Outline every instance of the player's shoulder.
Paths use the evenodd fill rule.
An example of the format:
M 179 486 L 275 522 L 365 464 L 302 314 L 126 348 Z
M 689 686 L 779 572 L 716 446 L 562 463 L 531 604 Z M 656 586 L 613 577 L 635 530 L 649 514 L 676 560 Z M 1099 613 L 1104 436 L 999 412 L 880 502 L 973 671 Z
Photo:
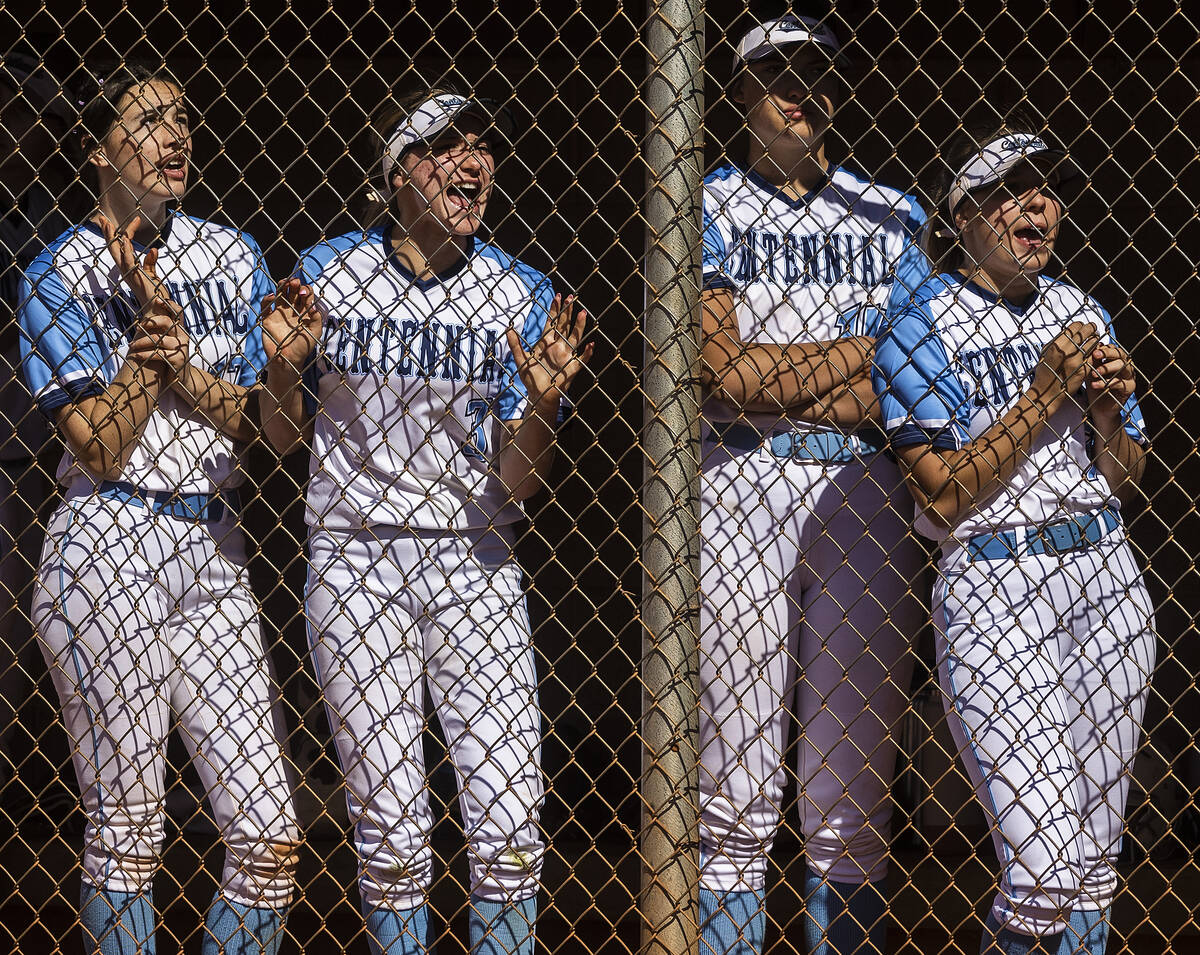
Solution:
M 256 240 L 246 230 L 208 218 L 196 217 L 176 209 L 173 215 L 172 234 L 177 234 L 187 244 L 197 239 L 205 248 L 218 253 L 235 254 L 244 249 L 258 257 L 262 256 L 261 250 Z
M 1083 307 L 1101 307 L 1097 300 L 1064 277 L 1054 277 L 1043 275 L 1039 277 L 1043 296 L 1055 304 L 1073 305 Z
M 872 218 L 883 219 L 894 218 L 913 234 L 923 225 L 927 217 L 922 205 L 915 195 L 886 184 L 851 166 L 843 164 L 833 167 L 830 172 L 830 184 L 852 204 Z
M 105 240 L 98 227 L 88 222 L 70 226 L 46 245 L 25 270 L 26 277 L 32 283 L 54 272 L 84 263 L 90 265 L 95 262 L 97 254 L 104 249 Z
M 511 277 L 525 286 L 531 294 L 549 286 L 551 281 L 543 272 L 518 259 L 495 245 L 476 236 L 472 267 L 474 271 Z
M 940 299 L 956 299 L 961 293 L 964 284 L 957 277 L 948 273 L 933 272 L 927 276 L 915 288 L 894 289 L 889 300 L 888 312 L 893 316 L 901 316 L 908 321 L 919 321 L 931 326 L 935 323 L 935 303 Z
M 739 194 L 747 195 L 753 191 L 754 187 L 745 170 L 736 164 L 727 162 L 712 169 L 703 179 L 703 191 L 707 206 L 715 205 L 722 206 Z
M 339 264 L 343 264 L 355 254 L 366 254 L 381 260 L 387 257 L 383 253 L 384 238 L 382 226 L 377 228 L 352 230 L 341 235 L 322 239 L 300 254 L 300 269 L 308 280 L 313 280 L 324 275 Z

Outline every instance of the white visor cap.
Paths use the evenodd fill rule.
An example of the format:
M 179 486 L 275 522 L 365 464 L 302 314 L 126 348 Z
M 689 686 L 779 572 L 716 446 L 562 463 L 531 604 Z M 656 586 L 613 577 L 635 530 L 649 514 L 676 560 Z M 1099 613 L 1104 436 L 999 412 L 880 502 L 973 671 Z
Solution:
M 976 189 L 1001 181 L 1010 171 L 1021 163 L 1039 157 L 1046 159 L 1051 170 L 1060 183 L 1079 176 L 1079 171 L 1069 160 L 1065 152 L 1051 147 L 1037 135 L 1012 133 L 989 143 L 964 166 L 956 177 L 948 195 L 949 214 L 953 214 L 967 194 Z
M 512 125 L 504 108 L 489 101 L 463 97 L 456 94 L 440 94 L 424 101 L 402 120 L 391 134 L 383 157 L 381 173 L 385 189 L 389 192 L 391 175 L 405 151 L 416 143 L 431 141 L 452 124 L 458 116 L 468 113 L 476 116 L 493 127 L 506 139 L 512 134 Z
M 804 42 L 812 42 L 823 46 L 833 55 L 838 55 L 842 48 L 833 31 L 817 20 L 789 14 L 752 27 L 739 42 L 737 48 L 737 58 L 742 62 L 748 62 L 772 55 L 781 53 L 783 47 Z

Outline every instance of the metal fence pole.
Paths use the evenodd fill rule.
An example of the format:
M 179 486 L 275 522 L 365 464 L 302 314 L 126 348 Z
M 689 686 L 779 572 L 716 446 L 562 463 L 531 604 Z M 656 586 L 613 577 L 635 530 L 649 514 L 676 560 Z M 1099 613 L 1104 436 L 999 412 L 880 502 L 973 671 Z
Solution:
M 641 949 L 643 955 L 675 955 L 697 951 L 698 808 L 698 751 L 699 405 L 698 358 L 700 263 L 704 24 L 701 0 L 655 0 L 648 5 L 646 101 L 649 113 L 645 150 L 648 169 L 645 212 L 647 225 L 644 389 L 643 572 L 642 734 Z

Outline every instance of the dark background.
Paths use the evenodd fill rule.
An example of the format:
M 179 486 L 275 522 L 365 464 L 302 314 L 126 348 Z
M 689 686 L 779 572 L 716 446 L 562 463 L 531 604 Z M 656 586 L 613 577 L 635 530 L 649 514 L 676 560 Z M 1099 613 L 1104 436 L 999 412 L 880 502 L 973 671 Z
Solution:
M 638 823 L 639 589 L 640 394 L 643 221 L 638 210 L 647 173 L 639 148 L 646 120 L 638 89 L 646 68 L 642 4 L 535 2 L 388 4 L 262 0 L 220 16 L 199 0 L 91 0 L 85 7 L 10 3 L 0 7 L 0 35 L 40 52 L 69 83 L 89 63 L 124 56 L 167 61 L 203 118 L 193 149 L 203 177 L 186 199 L 188 212 L 242 226 L 260 241 L 275 276 L 287 274 L 301 249 L 354 227 L 370 160 L 363 128 L 390 91 L 451 79 L 506 102 L 518 117 L 519 139 L 497 174 L 504 194 L 487 213 L 499 244 L 578 293 L 595 322 L 594 378 L 579 385 L 575 412 L 563 434 L 557 495 L 537 502 L 520 551 L 530 578 L 546 721 L 547 831 L 565 867 L 628 865 Z M 857 64 L 847 77 L 855 92 L 838 115 L 833 156 L 919 196 L 939 169 L 938 149 L 964 120 L 1026 100 L 1091 176 L 1059 249 L 1071 280 L 1105 304 L 1141 372 L 1140 393 L 1154 443 L 1143 504 L 1127 511 L 1134 541 L 1147 559 L 1162 640 L 1147 728 L 1154 759 L 1138 772 L 1145 789 L 1200 787 L 1200 775 L 1185 768 L 1200 705 L 1194 682 L 1200 585 L 1193 559 L 1200 533 L 1196 512 L 1197 335 L 1197 165 L 1197 29 L 1179 7 L 1071 0 L 918 4 L 840 3 L 830 22 L 849 44 Z M 305 638 L 297 595 L 303 583 L 302 514 L 296 502 L 307 461 L 279 462 L 260 449 L 250 461 L 257 493 L 245 520 L 261 546 L 253 571 L 290 714 L 291 749 L 302 767 L 329 778 L 333 768 L 318 758 L 328 732 L 303 662 Z M 741 115 L 722 98 L 742 5 L 714 2 L 707 5 L 709 65 L 706 161 L 739 156 Z M 618 922 L 633 902 L 626 888 L 605 917 Z M 320 820 L 337 819 L 334 791 Z

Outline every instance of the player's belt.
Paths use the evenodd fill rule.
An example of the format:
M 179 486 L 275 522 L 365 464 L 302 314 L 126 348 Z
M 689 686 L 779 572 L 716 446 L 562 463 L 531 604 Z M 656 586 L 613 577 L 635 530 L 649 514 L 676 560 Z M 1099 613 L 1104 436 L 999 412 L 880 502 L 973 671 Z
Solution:
M 228 506 L 220 494 L 181 494 L 170 492 L 147 492 L 127 482 L 105 481 L 99 485 L 98 492 L 100 496 L 141 507 L 147 507 L 159 514 L 196 522 L 219 521 L 225 516 Z
M 737 451 L 753 451 L 764 448 L 776 458 L 815 463 L 848 463 L 882 450 L 882 445 L 857 434 L 844 434 L 832 431 L 804 431 L 789 429 L 780 429 L 764 432 L 750 425 L 739 423 L 717 423 L 710 426 L 711 440 Z
M 1058 554 L 1086 548 L 1095 545 L 1120 524 L 1120 518 L 1115 508 L 1110 505 L 1099 510 L 1074 516 L 1061 522 L 1017 530 L 981 535 L 968 539 L 965 546 L 968 560 L 987 560 L 1008 559 L 1031 555 Z

